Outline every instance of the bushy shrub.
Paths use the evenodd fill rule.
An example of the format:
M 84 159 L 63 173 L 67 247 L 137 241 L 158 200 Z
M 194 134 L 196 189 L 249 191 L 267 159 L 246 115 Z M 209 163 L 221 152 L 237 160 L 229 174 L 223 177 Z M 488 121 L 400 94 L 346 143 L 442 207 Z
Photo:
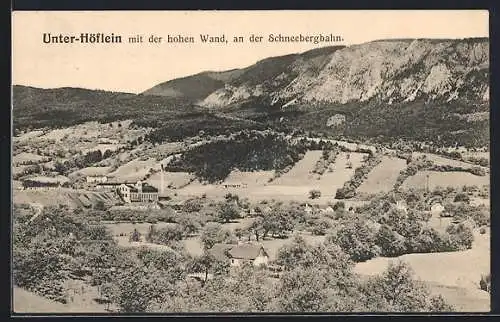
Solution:
M 393 257 L 399 256 L 406 253 L 407 249 L 405 243 L 405 238 L 392 230 L 388 225 L 382 225 L 376 235 L 375 238 L 376 245 L 380 247 L 381 254 L 382 256 Z
M 470 201 L 470 197 L 465 193 L 457 193 L 454 198 L 454 202 L 464 202 L 468 203 Z
M 483 168 L 479 167 L 474 167 L 470 169 L 470 173 L 471 173 L 478 176 L 484 176 L 486 175 L 486 171 Z
M 129 239 L 129 241 L 134 242 L 139 242 L 141 239 L 141 234 L 136 230 L 138 229 L 134 229 L 134 230 L 131 235 Z
M 491 274 L 486 274 L 488 275 L 481 275 L 480 283 L 480 289 L 485 291 L 490 292 L 491 290 Z
M 183 231 L 180 225 L 174 224 L 176 225 L 169 225 L 163 228 L 157 230 L 154 225 L 150 226 L 146 239 L 148 242 L 160 244 L 165 245 L 169 245 L 173 241 L 178 241 L 182 239 L 183 235 Z
M 370 229 L 365 222 L 359 219 L 346 222 L 337 230 L 327 237 L 328 241 L 340 246 L 343 251 L 350 256 L 353 261 L 358 262 L 362 262 L 372 258 L 377 255 L 375 248 L 375 232 Z
M 328 221 L 324 219 L 318 219 L 314 221 L 310 229 L 311 233 L 314 235 L 325 235 L 327 231 L 331 226 L 329 222 L 330 221 Z
M 450 236 L 452 243 L 456 245 L 457 248 L 461 250 L 468 249 L 472 248 L 472 244 L 474 240 L 474 236 L 472 230 L 469 226 L 462 222 L 458 224 L 452 224 L 447 227 L 446 231 Z
M 321 197 L 321 191 L 316 189 L 309 191 L 309 198 L 312 199 L 316 199 L 320 197 Z

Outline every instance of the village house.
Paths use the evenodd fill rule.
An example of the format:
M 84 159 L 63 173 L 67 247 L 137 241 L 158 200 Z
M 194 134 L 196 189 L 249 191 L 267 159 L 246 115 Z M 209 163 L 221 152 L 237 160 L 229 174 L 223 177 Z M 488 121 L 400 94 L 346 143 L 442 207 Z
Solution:
M 437 201 L 436 201 L 432 203 L 430 207 L 430 211 L 433 217 L 436 217 L 441 215 L 445 209 L 441 202 Z
M 89 183 L 106 183 L 108 179 L 107 176 L 101 176 L 95 175 L 93 176 L 87 176 L 86 178 L 86 182 Z
M 135 184 L 130 184 L 124 183 L 120 184 L 118 188 L 118 192 L 124 201 L 128 203 L 137 202 L 158 202 L 158 189 L 146 183 L 139 181 Z
M 397 209 L 406 213 L 408 212 L 408 208 L 407 204 L 405 200 L 397 200 L 396 202 L 395 209 Z
M 267 265 L 269 261 L 269 255 L 261 244 L 239 243 L 238 245 L 222 244 L 218 244 L 214 245 L 210 251 L 213 256 L 222 261 L 229 261 L 230 266 L 234 267 L 242 265 L 244 263 L 251 263 L 255 266 Z

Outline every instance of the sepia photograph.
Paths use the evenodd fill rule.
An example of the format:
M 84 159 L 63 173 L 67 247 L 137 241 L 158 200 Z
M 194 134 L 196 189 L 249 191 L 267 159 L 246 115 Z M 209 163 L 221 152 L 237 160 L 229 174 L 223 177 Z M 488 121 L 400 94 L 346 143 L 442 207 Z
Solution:
M 377 313 L 490 312 L 490 56 L 488 10 L 283 10 L 277 11 L 12 11 L 12 186 L 11 243 L 12 314 L 239 313 Z

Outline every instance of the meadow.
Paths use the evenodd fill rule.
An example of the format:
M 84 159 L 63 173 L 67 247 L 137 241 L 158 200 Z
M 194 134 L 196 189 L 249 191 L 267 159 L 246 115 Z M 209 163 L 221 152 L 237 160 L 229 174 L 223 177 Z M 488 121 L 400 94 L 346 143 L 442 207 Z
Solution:
M 375 194 L 381 192 L 388 192 L 393 189 L 393 187 L 399 175 L 400 171 L 406 168 L 406 160 L 398 158 L 387 156 L 383 156 L 381 163 L 374 167 L 372 171 L 368 174 L 368 178 L 358 187 L 357 192 L 369 194 Z
M 489 176 L 478 176 L 465 172 L 448 172 L 426 171 L 420 171 L 415 175 L 408 178 L 402 183 L 402 188 L 407 189 L 422 189 L 426 187 L 428 180 L 429 189 L 433 189 L 437 187 L 447 187 L 460 188 L 464 186 L 478 186 L 489 185 L 490 181 Z

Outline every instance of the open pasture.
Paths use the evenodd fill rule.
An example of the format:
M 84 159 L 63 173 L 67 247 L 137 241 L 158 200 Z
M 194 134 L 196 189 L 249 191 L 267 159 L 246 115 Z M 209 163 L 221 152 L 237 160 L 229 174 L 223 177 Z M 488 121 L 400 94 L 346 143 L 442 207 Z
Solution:
M 163 187 L 166 191 L 169 187 L 176 189 L 184 186 L 190 183 L 194 178 L 192 174 L 185 172 L 164 172 Z M 155 187 L 161 190 L 161 172 L 156 172 L 149 177 L 146 182 Z
M 480 187 L 484 185 L 489 185 L 490 181 L 490 176 L 477 176 L 467 172 L 449 172 L 427 171 L 420 171 L 415 175 L 408 178 L 403 182 L 402 187 L 404 189 L 408 189 L 412 188 L 417 189 L 425 189 L 427 185 L 427 175 L 428 179 L 429 189 L 433 189 L 439 186 L 442 187 L 447 187 L 460 188 L 464 186 L 476 186 Z
M 388 192 L 392 190 L 395 183 L 399 175 L 400 171 L 406 168 L 406 160 L 394 157 L 385 156 L 382 158 L 382 162 L 375 166 L 372 170 L 368 175 L 368 177 L 361 185 L 357 190 L 358 192 L 362 193 L 371 194 L 375 194 L 381 192 Z
M 434 164 L 439 166 L 443 165 L 446 166 L 446 165 L 455 167 L 470 168 L 477 166 L 471 163 L 456 160 L 442 156 L 430 153 L 415 152 L 414 151 L 412 155 L 414 158 L 424 156 L 429 160 L 431 160 Z
M 127 181 L 132 182 L 136 181 L 141 180 L 148 174 L 151 168 L 156 169 L 160 167 L 158 163 L 155 159 L 151 158 L 144 160 L 137 158 L 121 166 L 118 169 L 108 174 L 113 177 L 118 181 Z
M 312 151 L 307 151 L 302 159 L 297 162 L 290 170 L 274 180 L 273 183 L 274 185 L 293 186 L 309 186 L 312 184 L 317 184 L 315 177 L 316 176 L 310 172 L 315 168 L 316 163 L 320 160 L 322 154 L 322 150 L 316 150 Z
M 58 188 L 60 189 L 48 190 L 21 190 L 13 192 L 13 202 L 19 204 L 29 204 L 38 203 L 44 206 L 52 206 L 65 205 L 71 208 L 84 207 L 89 207 L 100 201 L 111 204 L 118 202 L 117 197 L 111 193 L 100 193 L 95 192 L 74 190 L 75 189 Z
M 361 166 L 363 162 L 363 158 L 368 154 L 363 153 L 359 153 L 353 152 L 352 153 L 340 152 L 337 157 L 333 165 L 330 165 L 332 171 L 327 170 L 320 178 L 318 187 L 322 194 L 322 195 L 335 196 L 336 191 L 344 185 L 344 183 L 350 180 L 354 174 L 355 169 Z M 350 161 L 351 168 L 348 166 Z

